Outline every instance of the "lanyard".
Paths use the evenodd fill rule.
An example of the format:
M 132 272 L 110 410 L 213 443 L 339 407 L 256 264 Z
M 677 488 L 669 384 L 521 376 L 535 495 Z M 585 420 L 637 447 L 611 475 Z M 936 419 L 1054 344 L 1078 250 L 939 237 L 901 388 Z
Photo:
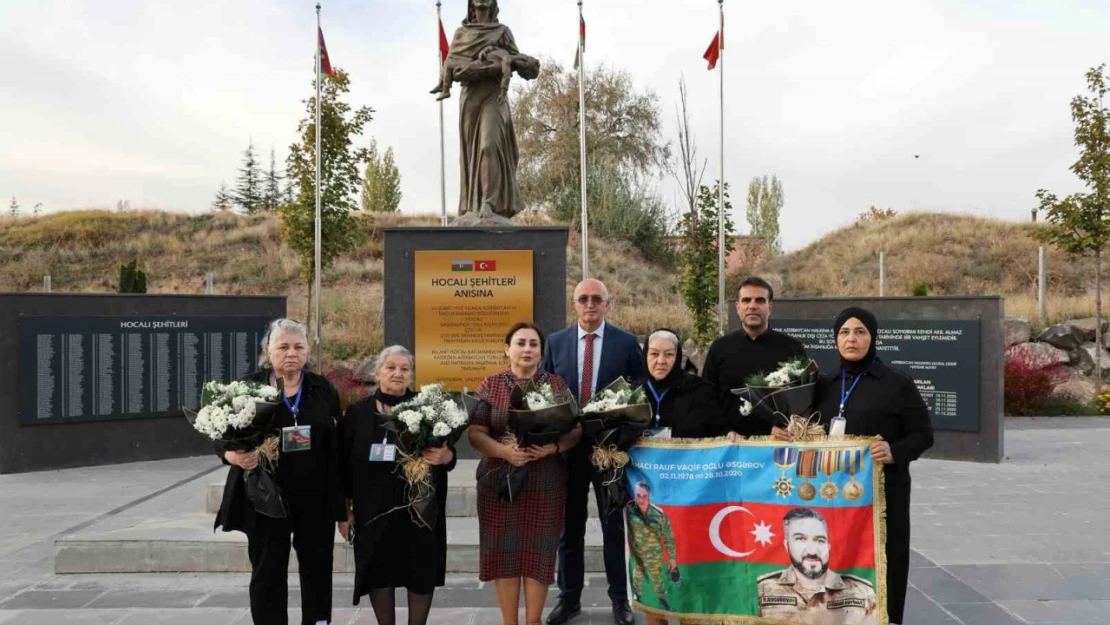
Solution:
M 839 408 L 839 416 L 843 416 L 846 403 L 859 381 L 862 377 L 863 373 L 858 374 L 849 388 L 845 393 L 846 378 L 847 374 L 846 371 L 842 371 L 842 377 L 841 398 Z
M 647 385 L 656 402 L 655 426 L 659 426 L 661 419 L 661 401 L 666 396 L 670 389 L 665 389 L 661 394 L 657 393 L 650 379 L 648 380 Z
M 283 395 L 282 400 L 291 413 L 294 419 L 294 425 L 298 426 L 298 421 L 299 405 L 303 390 L 304 373 L 302 369 L 298 391 L 295 396 L 293 404 L 291 404 L 287 396 Z M 275 381 L 277 380 L 276 372 L 273 373 Z

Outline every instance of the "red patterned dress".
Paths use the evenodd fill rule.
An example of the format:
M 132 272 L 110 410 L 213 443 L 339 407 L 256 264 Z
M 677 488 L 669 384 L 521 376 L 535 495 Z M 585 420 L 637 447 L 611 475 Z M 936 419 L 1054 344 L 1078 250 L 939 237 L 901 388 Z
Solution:
M 527 577 L 545 584 L 553 584 L 558 546 L 566 500 L 566 468 L 561 454 L 556 454 L 528 464 L 527 482 L 519 498 L 511 503 L 501 501 L 497 494 L 498 478 L 512 466 L 503 460 L 483 456 L 477 470 L 478 511 L 480 546 L 480 581 L 506 578 Z M 508 430 L 508 411 L 510 396 L 516 380 L 510 369 L 488 377 L 480 384 L 474 395 L 480 400 L 470 424 L 488 427 L 491 438 L 498 441 Z M 566 388 L 564 381 L 554 374 L 541 371 L 533 379 L 538 384 L 549 384 L 557 394 Z

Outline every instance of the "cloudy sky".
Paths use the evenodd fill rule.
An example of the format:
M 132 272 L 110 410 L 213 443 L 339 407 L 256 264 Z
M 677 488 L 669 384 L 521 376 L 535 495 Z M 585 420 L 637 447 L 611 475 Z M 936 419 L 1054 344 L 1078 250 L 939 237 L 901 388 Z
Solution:
M 1068 101 L 1084 89 L 1083 72 L 1109 59 L 1110 4 L 1102 0 L 797 0 L 761 3 L 726 0 L 725 169 L 741 213 L 745 187 L 753 175 L 778 174 L 786 193 L 782 230 L 787 249 L 797 248 L 845 223 L 871 204 L 903 210 L 939 210 L 1026 220 L 1040 186 L 1063 194 L 1080 188 L 1067 168 L 1076 159 Z M 36 0 L 0 3 L 0 197 L 16 196 L 25 211 L 40 201 L 47 211 L 112 206 L 122 198 L 134 206 L 193 212 L 206 211 L 221 180 L 233 181 L 242 151 L 251 139 L 267 160 L 272 145 L 282 164 L 311 89 L 315 20 L 313 2 L 282 0 Z M 427 93 L 436 81 L 434 0 L 333 0 L 324 2 L 323 25 L 332 62 L 353 74 L 352 103 L 376 109 L 367 135 L 394 149 L 402 176 L 404 212 L 439 212 L 438 119 L 435 98 Z M 712 0 L 586 0 L 589 65 L 605 64 L 629 71 L 638 87 L 658 94 L 669 139 L 674 140 L 677 81 L 684 74 L 690 93 L 696 138 L 714 176 L 718 165 L 718 79 L 701 58 L 717 26 L 717 3 Z M 511 27 L 523 52 L 571 64 L 576 43 L 576 0 L 501 0 L 501 21 Z M 446 105 L 448 207 L 453 211 L 457 190 L 457 93 Z M 465 0 L 446 0 L 442 12 L 449 37 L 465 13 Z M 678 187 L 663 177 L 657 191 L 670 201 Z

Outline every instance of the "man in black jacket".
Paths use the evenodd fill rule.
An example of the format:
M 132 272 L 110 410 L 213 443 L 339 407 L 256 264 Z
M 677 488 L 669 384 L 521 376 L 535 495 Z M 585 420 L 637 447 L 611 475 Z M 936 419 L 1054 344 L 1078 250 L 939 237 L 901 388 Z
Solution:
M 739 412 L 739 398 L 731 393 L 732 389 L 746 386 L 745 379 L 754 374 L 766 374 L 778 369 L 780 363 L 806 355 L 804 346 L 794 338 L 771 329 L 770 322 L 774 292 L 771 285 L 760 277 L 748 277 L 741 283 L 735 308 L 741 321 L 741 329 L 722 336 L 712 343 L 706 357 L 702 377 L 716 387 L 720 403 L 734 431 L 746 436 L 771 434 L 772 423 L 753 415 L 744 418 Z

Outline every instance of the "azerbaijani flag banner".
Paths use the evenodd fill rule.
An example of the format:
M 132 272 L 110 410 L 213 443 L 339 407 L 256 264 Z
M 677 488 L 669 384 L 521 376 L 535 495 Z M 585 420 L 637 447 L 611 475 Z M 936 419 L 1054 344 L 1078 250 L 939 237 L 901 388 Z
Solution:
M 626 510 L 629 551 L 629 577 L 636 607 L 646 613 L 687 622 L 735 623 L 741 625 L 781 623 L 886 625 L 883 472 L 873 463 L 869 447 L 872 439 L 850 437 L 833 440 L 792 444 L 769 440 L 749 441 L 644 439 L 632 449 L 626 474 L 631 501 Z

